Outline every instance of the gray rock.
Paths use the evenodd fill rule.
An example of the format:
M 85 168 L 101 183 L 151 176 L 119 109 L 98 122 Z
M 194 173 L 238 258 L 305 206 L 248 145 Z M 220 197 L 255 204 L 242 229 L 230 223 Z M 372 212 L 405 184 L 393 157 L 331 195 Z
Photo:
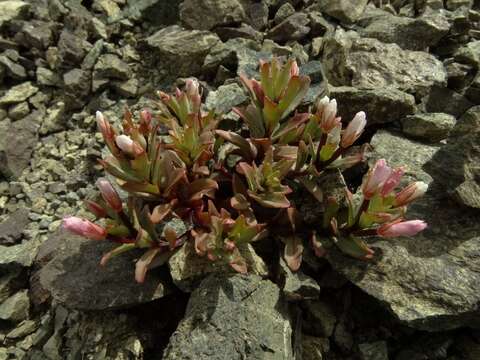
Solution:
M 7 334 L 6 338 L 10 340 L 13 339 L 17 339 L 22 338 L 34 332 L 38 328 L 38 324 L 36 321 L 30 320 L 24 320 L 15 328 Z
M 240 1 L 236 0 L 185 0 L 180 6 L 180 20 L 189 28 L 203 30 L 210 30 L 217 26 L 239 23 L 246 20 L 246 13 Z
M 480 73 L 479 71 L 468 88 L 466 89 L 465 94 L 468 100 L 472 102 L 477 104 L 480 103 Z
M 177 23 L 179 19 L 179 6 L 180 0 L 174 0 L 167 2 L 160 0 L 129 0 L 127 6 L 123 8 L 122 12 L 124 18 L 129 18 L 127 19 L 137 21 L 144 20 L 148 20 L 155 24 L 168 25 Z
M 376 17 L 363 29 L 358 32 L 363 36 L 370 38 L 375 38 L 386 43 L 397 43 L 402 49 L 417 50 L 423 50 L 428 47 L 436 45 L 450 30 L 450 24 L 446 17 L 443 13 L 435 12 L 428 12 L 419 17 L 415 18 L 396 16 L 389 14 L 380 17 Z
M 323 360 L 330 349 L 330 345 L 329 340 L 325 338 L 321 338 L 302 334 L 302 360 Z
M 86 70 L 90 70 L 93 68 L 102 52 L 104 46 L 104 42 L 101 38 L 100 40 L 96 41 L 91 49 L 87 54 L 83 60 L 81 67 L 82 69 Z
M 10 119 L 14 120 L 18 120 L 28 115 L 30 111 L 29 103 L 25 101 L 11 106 L 8 111 L 8 115 Z
M 3 273 L 13 273 L 28 267 L 32 265 L 36 255 L 39 243 L 33 240 L 31 240 L 18 245 L 8 246 L 4 246 L 0 245 L 0 271 Z
M 345 122 L 349 122 L 357 112 L 364 111 L 367 116 L 367 125 L 380 124 L 399 120 L 410 114 L 415 113 L 415 100 L 413 96 L 391 87 L 372 89 L 359 89 L 352 87 L 341 86 L 343 87 L 329 87 L 330 97 L 336 99 L 338 104 L 339 114 Z
M 206 99 L 205 105 L 208 110 L 214 109 L 219 113 L 228 113 L 233 107 L 238 106 L 246 102 L 248 98 L 245 93 L 244 89 L 235 83 L 220 86 L 216 91 L 210 91 Z
M 461 7 L 471 8 L 473 6 L 474 2 L 474 0 L 446 0 L 446 4 L 445 4 L 447 9 L 452 11 L 457 9 Z
M 455 52 L 454 57 L 455 61 L 471 65 L 478 69 L 480 68 L 480 40 L 476 40 L 471 42 L 460 48 Z
M 242 23 L 240 27 L 219 27 L 215 28 L 215 31 L 222 41 L 225 42 L 231 39 L 237 38 L 241 38 L 253 40 L 260 43 L 263 39 L 263 33 L 256 30 L 251 26 L 247 24 Z
M 436 174 L 438 181 L 453 198 L 462 204 L 473 208 L 480 209 L 480 171 L 478 165 L 480 161 L 480 106 L 475 106 L 465 113 L 458 121 L 456 125 L 452 130 L 450 136 L 447 140 L 447 145 L 440 150 L 436 160 L 429 169 Z
M 248 76 L 253 76 L 257 75 L 258 62 L 260 58 L 268 59 L 268 54 L 260 51 L 260 47 L 255 41 L 244 39 L 232 39 L 224 43 L 219 43 L 215 46 L 214 46 L 206 57 L 203 66 L 203 71 L 209 74 L 214 74 L 220 66 L 222 66 L 237 74 L 245 73 Z
M 368 2 L 368 0 L 361 0 L 357 1 L 343 0 L 334 1 L 326 0 L 319 0 L 319 7 L 321 11 L 343 22 L 352 23 L 359 19 L 363 13 Z
M 0 63 L 5 69 L 6 70 L 6 74 L 13 79 L 19 80 L 23 80 L 27 78 L 27 74 L 25 68 L 5 55 L 0 55 Z
M 308 13 L 310 20 L 309 26 L 311 29 L 310 36 L 315 37 L 326 36 L 332 34 L 335 30 L 334 26 L 323 17 L 321 12 L 317 11 L 309 11 Z
M 48 108 L 47 113 L 42 122 L 39 132 L 40 135 L 45 135 L 54 132 L 60 131 L 65 129 L 66 123 L 64 115 L 65 113 L 65 105 L 62 101 Z
M 75 68 L 63 74 L 64 91 L 64 97 L 67 108 L 72 109 L 80 108 L 84 105 L 84 100 L 89 94 L 91 90 L 91 75 L 89 71 L 77 68 Z
M 46 86 L 59 86 L 62 80 L 61 79 L 59 75 L 49 69 L 42 67 L 38 67 L 36 71 L 37 80 L 38 84 Z
M 30 7 L 30 4 L 24 1 L 13 0 L 4 1 L 0 2 L 0 27 L 2 27 L 6 24 L 14 20 L 25 19 L 27 14 Z
M 446 85 L 446 73 L 442 63 L 432 55 L 424 52 L 404 50 L 395 44 L 385 44 L 375 39 L 361 38 L 356 33 L 337 30 L 334 36 L 325 39 L 323 61 L 324 66 L 328 80 L 335 86 L 347 85 L 362 88 L 372 88 L 376 89 L 391 86 L 403 91 L 424 93 L 434 85 Z
M 170 26 L 157 32 L 146 39 L 147 46 L 149 47 L 162 57 L 162 65 L 169 69 L 180 76 L 190 76 L 195 75 L 200 72 L 202 64 L 210 49 L 216 45 L 220 40 L 217 35 L 207 31 L 189 30 L 185 30 L 177 26 Z
M 456 124 L 456 120 L 454 116 L 442 113 L 428 113 L 424 114 L 417 114 L 408 116 L 401 120 L 403 132 L 410 137 L 417 138 L 433 142 L 437 142 L 446 138 L 447 138 L 450 132 Z
M 30 305 L 28 294 L 28 290 L 24 290 L 17 293 L 10 297 L 1 304 L 0 305 L 0 319 L 15 322 L 19 322 L 28 318 Z
M 299 40 L 303 38 L 311 31 L 309 26 L 310 20 L 307 14 L 299 12 L 301 13 L 296 13 L 288 17 L 283 21 L 274 27 L 266 34 L 266 38 L 271 39 L 277 42 L 285 42 L 293 40 Z
M 133 260 L 139 256 L 141 252 L 129 252 L 113 259 L 104 267 L 100 266 L 99 262 L 103 254 L 115 247 L 113 243 L 92 241 L 61 231 L 56 231 L 40 248 L 36 261 L 41 267 L 39 271 L 34 277 L 38 282 L 34 295 L 37 299 L 43 297 L 42 291 L 48 293 L 58 302 L 71 309 L 98 310 L 131 306 L 161 298 L 169 292 L 170 288 L 164 272 L 160 269 L 150 271 L 143 284 L 136 283 L 134 279 L 134 272 L 135 268 Z
M 377 341 L 372 343 L 365 343 L 359 344 L 359 348 L 361 360 L 389 360 L 388 353 L 387 343 L 384 341 Z
M 308 333 L 316 336 L 325 337 L 330 337 L 333 333 L 337 320 L 334 312 L 330 305 L 320 300 L 313 300 L 309 301 L 306 301 L 304 305 L 304 314 L 305 320 L 303 324 L 304 330 Z
M 99 57 L 95 65 L 94 70 L 96 74 L 94 76 L 103 78 L 124 80 L 128 80 L 131 74 L 131 71 L 128 65 L 117 56 L 112 54 L 104 54 Z
M 165 360 L 181 359 L 186 360 L 200 360 L 207 359 L 212 360 L 229 359 L 233 360 L 248 359 L 293 359 L 291 343 L 292 330 L 288 313 L 286 307 L 280 296 L 280 290 L 271 282 L 262 280 L 257 276 L 249 274 L 245 276 L 241 275 L 230 276 L 222 275 L 212 275 L 202 282 L 199 288 L 193 292 L 188 305 L 185 316 L 172 336 L 163 356 Z
M 426 196 L 409 207 L 408 217 L 424 219 L 430 227 L 414 238 L 380 239 L 372 244 L 378 255 L 375 262 L 363 263 L 346 257 L 335 251 L 329 252 L 327 258 L 334 268 L 392 312 L 398 319 L 409 326 L 421 329 L 436 331 L 464 326 L 478 327 L 480 323 L 480 315 L 478 311 L 479 294 L 475 289 L 480 285 L 479 262 L 480 226 L 478 222 L 478 214 L 464 208 L 456 207 L 446 199 L 444 191 L 437 188 L 437 181 L 446 176 L 444 172 L 437 174 L 430 169 L 435 162 L 444 160 L 439 146 L 421 144 L 384 131 L 379 131 L 372 139 L 371 143 L 379 157 L 384 157 L 391 166 L 407 165 L 407 179 L 424 181 L 431 184 L 433 188 Z M 453 164 L 449 162 L 447 168 Z
M 11 245 L 16 243 L 20 241 L 23 235 L 23 232 L 30 221 L 28 217 L 29 213 L 28 209 L 24 208 L 20 208 L 14 212 L 9 215 L 5 220 L 0 223 L 0 245 Z
M 422 102 L 426 112 L 436 113 L 440 112 L 450 114 L 456 117 L 459 117 L 465 113 L 468 109 L 474 105 L 473 103 L 468 100 L 465 96 L 448 88 L 435 86 L 429 90 L 427 95 L 422 100 Z
M 246 9 L 246 13 L 248 18 L 247 23 L 257 30 L 264 30 L 268 23 L 269 13 L 269 7 L 267 3 L 263 1 L 259 2 L 247 2 L 243 0 L 244 6 Z
M 282 258 L 280 260 L 279 274 L 280 280 L 283 285 L 282 288 L 284 293 L 288 300 L 294 301 L 306 299 L 313 299 L 318 298 L 320 291 L 320 287 L 316 281 L 310 277 L 301 272 L 301 270 L 293 273 Z
M 22 102 L 26 100 L 33 95 L 37 93 L 38 90 L 39 89 L 30 82 L 25 82 L 18 85 L 11 87 L 0 99 L 0 105 L 5 105 L 14 104 Z
M 11 124 L 5 124 L 5 132 L 1 133 L 6 135 L 0 139 L 0 173 L 6 177 L 11 179 L 19 177 L 25 169 L 29 166 L 33 150 L 37 144 L 38 138 L 38 124 L 39 118 L 43 113 L 39 111 L 35 111 L 26 117 Z M 1 122 L 0 127 L 2 127 Z
M 184 292 L 192 292 L 202 280 L 208 275 L 212 273 L 216 274 L 223 273 L 236 273 L 228 264 L 218 261 L 213 262 L 204 257 L 200 257 L 196 252 L 192 242 L 188 242 L 183 246 L 168 260 L 168 265 L 174 284 Z M 249 274 L 264 276 L 268 275 L 268 270 L 264 262 L 255 252 L 251 244 L 247 245 L 239 249 L 247 263 Z
M 80 63 L 83 59 L 86 54 L 87 50 L 84 45 L 84 39 L 74 34 L 65 28 L 61 33 L 58 43 L 58 49 L 60 58 L 68 65 L 76 65 Z
M 287 2 L 280 6 L 280 7 L 275 14 L 274 21 L 275 24 L 279 24 L 287 18 L 295 13 L 295 8 L 288 2 Z
M 20 41 L 26 46 L 35 48 L 40 50 L 44 50 L 48 48 L 52 43 L 54 36 L 55 27 L 56 27 L 55 23 L 35 20 L 27 22 L 24 23 L 20 33 L 17 35 Z
M 123 97 L 132 98 L 137 96 L 139 87 L 139 83 L 138 79 L 134 78 L 124 81 L 117 81 L 113 83 L 113 86 L 115 90 L 119 95 Z

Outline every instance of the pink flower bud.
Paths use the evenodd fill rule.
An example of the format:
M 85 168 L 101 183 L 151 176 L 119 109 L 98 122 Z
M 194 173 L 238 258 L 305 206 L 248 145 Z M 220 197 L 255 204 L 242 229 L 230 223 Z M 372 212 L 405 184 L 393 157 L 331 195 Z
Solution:
M 398 222 L 387 224 L 382 225 L 377 229 L 377 233 L 379 236 L 386 237 L 411 236 L 415 235 L 426 228 L 427 224 L 423 221 L 419 220 L 409 220 L 411 221 Z
M 265 97 L 264 92 L 261 85 L 257 80 L 253 79 L 251 81 L 251 87 L 256 96 L 258 100 L 262 105 L 263 106 Z
M 410 184 L 397 194 L 394 203 L 396 207 L 402 206 L 407 204 L 424 195 L 428 189 L 428 185 L 423 182 L 415 182 Z
M 96 114 L 96 119 L 97 125 L 104 138 L 106 141 L 113 138 L 114 134 L 113 128 L 112 128 L 110 124 L 105 118 L 103 114 L 99 111 L 97 111 Z
M 93 240 L 103 240 L 107 235 L 106 230 L 100 226 L 93 223 L 87 220 L 71 216 L 73 217 L 67 217 L 63 219 L 63 227 L 67 230 L 78 235 L 80 235 Z
M 115 138 L 115 141 L 117 145 L 123 152 L 132 156 L 137 156 L 143 153 L 145 151 L 144 150 L 141 146 L 141 145 L 132 140 L 129 136 L 125 135 L 120 135 Z
M 364 179 L 362 186 L 362 191 L 365 199 L 369 199 L 375 195 L 375 194 L 383 185 L 390 176 L 391 175 L 392 169 L 386 165 L 385 159 L 381 159 L 376 162 L 373 168 L 369 170 Z
M 106 217 L 107 213 L 105 209 L 102 206 L 95 202 L 90 200 L 85 200 L 85 204 L 86 208 L 98 218 L 102 218 Z
M 366 113 L 362 111 L 357 113 L 353 119 L 348 125 L 343 134 L 341 142 L 341 147 L 346 148 L 352 145 L 360 136 L 363 132 L 367 122 L 366 119 Z
M 123 210 L 122 202 L 118 194 L 111 184 L 108 180 L 104 178 L 98 179 L 96 184 L 100 191 L 102 197 L 105 201 L 115 212 L 119 212 Z
M 296 61 L 293 61 L 292 64 L 290 71 L 290 73 L 292 77 L 294 76 L 298 76 L 299 74 L 299 69 L 298 65 Z
M 187 95 L 190 97 L 199 95 L 199 84 L 197 80 L 193 78 L 190 78 L 185 81 L 185 87 Z
M 385 182 L 381 191 L 381 196 L 386 196 L 392 192 L 398 185 L 405 171 L 403 167 L 400 167 L 393 170 L 389 177 Z
M 337 126 L 339 122 L 339 118 L 336 117 L 337 111 L 337 103 L 335 99 L 332 99 L 325 107 L 322 116 L 320 126 L 324 132 L 329 133 L 333 128 Z

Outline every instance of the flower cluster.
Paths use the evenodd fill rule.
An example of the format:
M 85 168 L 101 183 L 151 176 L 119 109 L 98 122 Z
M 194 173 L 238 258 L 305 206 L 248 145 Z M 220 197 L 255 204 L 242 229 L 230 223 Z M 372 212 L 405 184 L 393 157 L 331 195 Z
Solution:
M 97 124 L 111 155 L 100 161 L 111 180 L 102 178 L 97 181 L 99 198 L 86 201 L 86 206 L 98 219 L 99 224 L 74 217 L 64 219 L 64 228 L 94 240 L 108 240 L 120 245 L 103 256 L 101 265 L 120 253 L 136 248 L 145 248 L 144 255 L 136 262 L 136 280 L 142 282 L 148 269 L 163 264 L 188 241 L 192 241 L 199 256 L 205 256 L 212 261 L 223 261 L 239 272 L 247 272 L 247 264 L 241 250 L 246 244 L 281 233 L 283 254 L 288 265 L 295 271 L 301 264 L 304 240 L 297 230 L 300 223 L 299 215 L 292 200 L 295 195 L 292 190 L 298 186 L 306 188 L 324 210 L 322 221 L 311 229 L 311 242 L 316 255 L 323 256 L 328 247 L 322 239 L 329 238 L 345 253 L 358 258 L 367 259 L 373 257 L 373 252 L 362 239 L 367 236 L 412 236 L 427 226 L 420 220 L 403 221 L 406 206 L 427 191 L 424 183 L 413 183 L 396 193 L 404 168 L 391 169 L 382 159 L 365 175 L 362 185 L 355 195 L 346 189 L 347 207 L 324 194 L 317 181 L 332 169 L 344 170 L 364 160 L 363 147 L 352 147 L 362 135 L 367 122 L 365 112 L 358 112 L 346 126 L 338 115 L 336 101 L 327 97 L 320 99 L 313 110 L 299 111 L 300 105 L 309 88 L 310 78 L 301 75 L 295 61 L 290 60 L 283 64 L 274 58 L 271 62 L 260 62 L 260 80 L 239 77 L 250 95 L 251 102 L 246 107 L 233 109 L 244 121 L 247 131 L 227 131 L 219 128 L 222 117 L 214 111 L 203 111 L 201 88 L 196 80 L 188 79 L 184 91 L 177 89 L 172 96 L 159 91 L 159 113 L 155 116 L 145 110 L 140 112 L 136 121 L 128 109 L 123 116 L 122 131 L 117 131 L 101 112 L 97 112 Z M 123 189 L 129 196 L 121 199 L 115 187 Z M 168 136 L 161 135 L 160 128 L 168 128 Z M 174 226 L 176 221 L 183 222 L 183 227 Z

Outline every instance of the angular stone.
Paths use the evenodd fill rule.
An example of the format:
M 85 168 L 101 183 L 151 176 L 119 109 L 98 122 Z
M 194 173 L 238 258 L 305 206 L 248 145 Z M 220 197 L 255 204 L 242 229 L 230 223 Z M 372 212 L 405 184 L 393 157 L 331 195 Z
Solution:
M 27 78 L 27 74 L 25 68 L 21 65 L 17 63 L 5 55 L 0 55 L 0 64 L 5 68 L 6 72 L 7 75 L 13 79 L 19 80 L 23 80 Z
M 0 2 L 0 27 L 9 22 L 15 20 L 24 19 L 30 7 L 30 4 L 24 1 L 10 0 Z
M 64 93 L 65 102 L 68 108 L 76 109 L 82 107 L 84 103 L 83 99 L 90 93 L 92 85 L 91 76 L 90 71 L 85 70 L 77 68 L 75 68 L 63 74 L 63 80 L 65 92 Z
M 36 48 L 40 50 L 44 50 L 48 48 L 51 44 L 54 36 L 55 24 L 51 22 L 39 21 L 35 20 L 24 23 L 21 31 L 18 36 L 20 37 L 23 43 L 27 46 Z
M 30 111 L 29 103 L 25 101 L 11 106 L 8 111 L 8 117 L 13 120 L 18 120 L 28 115 Z
M 280 6 L 280 7 L 275 14 L 274 21 L 275 25 L 280 23 L 287 18 L 295 13 L 295 9 L 291 3 L 287 2 Z
M 80 63 L 86 54 L 86 50 L 84 46 L 84 40 L 78 36 L 69 31 L 69 30 L 64 29 L 60 35 L 58 44 L 58 48 L 59 54 L 61 59 L 68 64 L 72 65 L 76 65 Z
M 223 273 L 235 273 L 235 270 L 229 265 L 220 261 L 211 261 L 205 257 L 201 257 L 196 253 L 193 242 L 187 242 L 184 246 L 175 253 L 168 261 L 168 265 L 174 284 L 184 292 L 192 292 L 200 282 L 208 275 L 212 273 L 216 274 Z M 260 257 L 255 252 L 251 244 L 247 244 L 239 249 L 242 255 L 246 260 L 249 273 L 262 276 L 266 276 L 268 272 L 266 265 Z
M 38 243 L 32 240 L 18 245 L 8 246 L 0 246 L 0 271 L 4 273 L 11 273 L 17 272 L 22 269 L 30 267 L 32 265 L 36 255 L 38 247 Z
M 17 293 L 10 297 L 1 304 L 0 305 L 0 319 L 5 320 L 16 322 L 19 322 L 28 318 L 30 305 L 28 294 L 28 290 L 24 290 Z
M 63 102 L 59 102 L 47 110 L 47 113 L 42 122 L 42 124 L 39 130 L 39 135 L 45 135 L 54 132 L 60 131 L 65 129 L 66 123 L 64 115 L 65 113 L 65 105 Z
M 367 125 L 380 124 L 399 120 L 410 114 L 415 113 L 415 98 L 411 95 L 391 87 L 374 89 L 359 89 L 352 87 L 341 86 L 343 87 L 329 87 L 330 97 L 336 99 L 338 104 L 339 114 L 344 122 L 349 122 L 355 115 L 358 111 L 364 111 L 367 116 Z
M 361 360 L 389 360 L 387 344 L 385 341 L 378 341 L 376 342 L 359 344 L 359 348 L 361 357 Z
M 230 83 L 232 84 L 224 85 L 220 86 L 216 91 L 210 91 L 206 99 L 205 105 L 208 110 L 215 109 L 219 113 L 223 113 L 225 114 L 232 110 L 233 107 L 238 106 L 246 102 L 248 99 L 243 88 L 241 88 L 237 83 Z
M 36 75 L 38 84 L 46 86 L 59 86 L 62 80 L 61 79 L 59 75 L 49 69 L 42 67 L 38 67 L 36 71 Z
M 180 19 L 188 28 L 203 30 L 210 30 L 217 26 L 220 26 L 239 23 L 246 20 L 246 15 L 240 1 L 236 0 L 185 0 L 180 6 Z
M 343 22 L 352 23 L 359 19 L 362 14 L 363 13 L 368 2 L 368 0 L 357 0 L 359 1 L 341 0 L 334 1 L 326 0 L 319 0 L 319 7 L 321 11 Z
M 307 333 L 322 337 L 330 337 L 333 333 L 337 320 L 332 308 L 330 305 L 323 301 L 317 300 L 311 300 L 304 303 L 305 318 L 306 320 L 303 324 L 304 329 Z
M 450 31 L 450 24 L 445 15 L 439 12 L 428 12 L 417 18 L 412 18 L 387 14 L 383 16 L 373 18 L 365 28 L 359 31 L 362 36 L 370 38 L 375 38 L 385 43 L 397 43 L 401 48 L 411 50 L 422 50 L 435 45 Z
M 378 157 L 384 157 L 391 166 L 407 165 L 407 179 L 412 180 L 420 180 L 431 184 L 432 189 L 423 197 L 409 207 L 408 218 L 423 218 L 430 226 L 414 238 L 405 237 L 375 241 L 372 245 L 378 255 L 374 262 L 363 263 L 345 256 L 336 251 L 329 252 L 327 258 L 334 268 L 339 271 L 358 287 L 376 299 L 406 325 L 424 330 L 435 331 L 457 328 L 463 326 L 479 327 L 480 323 L 480 315 L 478 311 L 480 296 L 476 290 L 480 284 L 480 276 L 478 271 L 480 264 L 480 227 L 477 213 L 467 209 L 457 207 L 445 198 L 445 193 L 439 186 L 438 181 L 449 176 L 445 172 L 454 162 L 448 162 L 448 167 L 440 166 L 442 172 L 432 171 L 432 163 L 449 161 L 443 157 L 441 146 L 420 144 L 380 130 L 372 139 L 371 143 Z
M 330 344 L 328 339 L 324 338 L 320 338 L 303 334 L 302 335 L 302 360 L 323 360 L 330 349 Z
M 474 2 L 474 0 L 446 0 L 446 8 L 449 10 L 455 10 L 461 7 L 471 8 L 473 6 Z
M 433 86 L 422 101 L 426 112 L 435 113 L 445 113 L 450 114 L 456 117 L 459 117 L 465 113 L 468 109 L 474 105 L 473 103 L 468 100 L 465 96 L 448 88 L 436 86 Z
M 375 39 L 361 38 L 356 33 L 337 30 L 334 36 L 325 38 L 323 62 L 328 80 L 335 86 L 347 85 L 362 88 L 372 88 L 377 89 L 391 86 L 403 91 L 424 93 L 434 85 L 444 86 L 446 82 L 446 73 L 442 63 L 432 55 L 425 52 L 404 50 L 395 44 L 385 44 Z
M 266 34 L 266 38 L 271 39 L 277 42 L 284 42 L 294 40 L 299 40 L 306 36 L 310 31 L 310 27 L 308 27 L 310 20 L 307 14 L 303 13 L 296 13 L 286 18 L 284 21 L 283 21 L 274 27 Z
M 24 83 L 11 87 L 0 99 L 0 105 L 16 104 L 22 102 L 26 100 L 37 92 L 39 89 L 30 82 L 24 82 Z
M 0 138 L 0 173 L 9 179 L 18 178 L 29 165 L 31 160 L 31 155 L 38 141 L 38 122 L 43 113 L 39 111 L 35 111 L 26 117 L 11 124 L 6 126 L 5 131 L 1 133 L 6 135 Z M 2 127 L 1 122 L 0 127 Z
M 465 63 L 473 66 L 478 70 L 480 67 L 480 40 L 476 40 L 471 42 L 460 48 L 455 52 L 454 57 L 455 61 L 457 61 L 461 63 Z
M 96 72 L 96 76 L 104 78 L 124 80 L 128 80 L 131 74 L 131 71 L 128 65 L 117 56 L 112 54 L 104 54 L 99 57 L 95 65 L 94 70 Z
M 41 268 L 33 278 L 39 280 L 33 297 L 41 299 L 47 291 L 56 301 L 71 309 L 92 310 L 102 310 L 116 308 L 127 307 L 151 301 L 163 297 L 171 290 L 165 272 L 159 269 L 149 271 L 143 284 L 136 283 L 134 279 L 135 264 L 133 261 L 140 256 L 141 252 L 132 251 L 114 258 L 104 267 L 100 266 L 99 262 L 103 254 L 111 250 L 117 245 L 111 243 L 91 241 L 59 230 L 48 239 L 40 248 L 36 261 Z
M 282 288 L 285 295 L 288 300 L 293 301 L 308 299 L 317 299 L 320 293 L 320 287 L 315 280 L 300 271 L 292 272 L 283 259 L 281 257 L 280 262 L 279 273 L 280 283 L 283 284 Z
M 456 124 L 456 120 L 454 116 L 442 113 L 427 113 L 423 114 L 417 114 L 408 116 L 401 120 L 403 133 L 411 137 L 426 140 L 432 142 L 437 142 L 446 138 L 447 138 L 450 132 Z
M 221 40 L 225 42 L 231 39 L 237 38 L 241 38 L 253 40 L 259 42 L 263 41 L 263 33 L 259 32 L 249 25 L 242 23 L 240 27 L 218 27 L 214 29 L 215 33 L 219 36 Z
M 24 208 L 20 208 L 14 212 L 9 215 L 4 221 L 0 223 L 0 245 L 11 245 L 16 243 L 20 241 L 23 235 L 23 232 L 28 224 L 30 223 L 29 217 L 29 213 L 28 209 Z
M 285 304 L 280 295 L 280 291 L 276 285 L 253 274 L 243 275 L 238 274 L 233 276 L 223 275 L 211 275 L 201 283 L 199 288 L 193 292 L 188 305 L 185 316 L 172 336 L 163 357 L 166 360 L 207 360 L 272 359 L 293 359 L 291 340 L 292 332 L 289 315 Z
M 162 65 L 169 69 L 180 76 L 192 76 L 199 73 L 204 60 L 210 49 L 217 44 L 220 40 L 217 35 L 207 31 L 189 30 L 185 30 L 175 25 L 163 29 L 157 32 L 146 39 L 146 45 L 162 57 Z

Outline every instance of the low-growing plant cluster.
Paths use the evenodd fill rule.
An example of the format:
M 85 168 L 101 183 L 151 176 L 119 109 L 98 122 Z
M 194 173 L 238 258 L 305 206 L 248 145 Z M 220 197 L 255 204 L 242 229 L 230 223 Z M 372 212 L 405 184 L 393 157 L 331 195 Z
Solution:
M 337 102 L 326 97 L 320 99 L 314 108 L 301 113 L 299 108 L 309 88 L 310 78 L 300 75 L 296 61 L 290 60 L 284 63 L 274 59 L 270 62 L 260 62 L 259 80 L 239 77 L 250 96 L 250 103 L 245 107 L 232 109 L 242 119 L 242 128 L 232 131 L 221 129 L 222 115 L 212 111 L 204 111 L 200 86 L 196 80 L 187 79 L 184 91 L 177 89 L 173 96 L 159 91 L 158 115 L 145 110 L 140 112 L 137 121 L 129 110 L 125 111 L 121 132 L 113 126 L 100 111 L 96 113 L 97 122 L 110 155 L 100 161 L 113 183 L 105 178 L 98 179 L 99 199 L 86 201 L 86 207 L 98 218 L 98 224 L 75 217 L 64 218 L 64 228 L 91 239 L 117 243 L 118 247 L 103 256 L 100 264 L 105 264 L 111 257 L 135 248 L 146 249 L 136 264 L 136 280 L 142 282 L 148 269 L 165 263 L 169 257 L 187 242 L 192 241 L 198 255 L 230 264 L 237 272 L 248 272 L 247 263 L 242 254 L 242 246 L 269 237 L 279 239 L 284 259 L 292 270 L 300 268 L 304 245 L 312 246 L 316 256 L 324 256 L 329 246 L 335 244 L 346 254 L 361 259 L 371 259 L 375 253 L 363 239 L 370 236 L 390 237 L 415 235 L 427 226 L 420 220 L 404 220 L 407 205 L 426 192 L 426 184 L 417 182 L 397 191 L 404 169 L 389 167 L 383 159 L 377 161 L 364 177 L 355 194 L 345 187 L 345 202 L 326 194 L 318 184 L 324 174 L 349 168 L 364 160 L 364 147 L 353 146 L 362 134 L 366 125 L 366 113 L 359 112 L 346 124 L 337 114 Z M 305 226 L 293 201 L 295 188 L 305 187 L 323 211 L 323 218 L 314 226 Z M 186 226 L 183 232 L 171 224 L 180 219 Z M 117 186 L 127 192 L 128 197 L 122 199 L 116 190 Z

